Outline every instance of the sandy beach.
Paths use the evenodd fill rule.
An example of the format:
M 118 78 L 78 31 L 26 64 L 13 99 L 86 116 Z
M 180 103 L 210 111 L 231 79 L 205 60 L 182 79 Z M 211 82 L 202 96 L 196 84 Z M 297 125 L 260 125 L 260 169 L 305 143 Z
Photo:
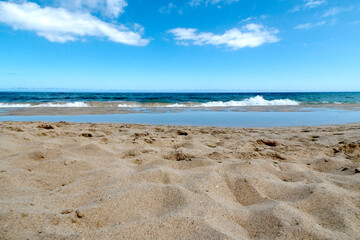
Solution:
M 26 122 L 0 122 L 0 239 L 350 239 L 360 239 L 360 124 L 334 125 L 315 127 L 269 128 L 233 128 L 161 126 L 126 124 Z

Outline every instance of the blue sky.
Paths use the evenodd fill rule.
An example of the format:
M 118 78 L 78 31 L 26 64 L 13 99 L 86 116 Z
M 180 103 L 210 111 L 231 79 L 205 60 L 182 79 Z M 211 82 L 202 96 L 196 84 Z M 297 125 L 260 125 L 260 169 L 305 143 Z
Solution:
M 0 1 L 0 88 L 48 88 L 161 91 L 360 91 L 360 2 L 356 0 L 293 0 L 156 0 L 152 1 L 140 0 L 46 0 L 30 1 L 19 0 L 15 1 Z

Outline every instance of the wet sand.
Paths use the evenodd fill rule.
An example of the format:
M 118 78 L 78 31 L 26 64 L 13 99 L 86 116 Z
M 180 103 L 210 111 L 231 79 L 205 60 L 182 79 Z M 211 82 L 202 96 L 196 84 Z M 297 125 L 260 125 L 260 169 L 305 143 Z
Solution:
M 319 105 L 309 105 L 287 106 L 253 106 L 235 107 L 231 107 L 191 108 L 131 108 L 109 107 L 47 107 L 25 108 L 1 108 L 0 116 L 39 116 L 44 115 L 48 116 L 63 115 L 94 115 L 115 114 L 138 113 L 144 113 L 148 112 L 155 113 L 173 112 L 194 111 L 221 111 L 244 112 L 310 112 L 316 110 L 330 110 L 332 109 L 337 110 L 360 111 L 360 104 L 323 104 Z
M 139 125 L 131 124 L 112 124 L 29 122 L 0 122 L 0 239 L 7 239 L 318 239 L 360 239 L 360 124 L 335 125 L 316 127 L 271 128 L 231 128 Z

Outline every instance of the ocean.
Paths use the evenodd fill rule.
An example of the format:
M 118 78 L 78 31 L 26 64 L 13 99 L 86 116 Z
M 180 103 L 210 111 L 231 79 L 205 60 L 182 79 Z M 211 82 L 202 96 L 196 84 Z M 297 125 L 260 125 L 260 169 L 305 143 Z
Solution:
M 48 121 L 55 122 L 62 121 L 75 122 L 132 123 L 162 125 L 182 125 L 205 126 L 234 127 L 271 127 L 294 126 L 308 126 L 351 123 L 360 121 L 360 92 L 298 93 L 130 93 L 56 92 L 0 92 L 0 121 Z
M 305 93 L 203 93 L 114 93 L 104 92 L 100 93 L 90 92 L 0 92 L 0 108 L 17 108 L 40 107 L 108 107 L 131 108 L 223 108 L 234 107 L 257 106 L 294 106 L 298 105 L 353 104 L 360 104 L 360 92 L 337 92 Z

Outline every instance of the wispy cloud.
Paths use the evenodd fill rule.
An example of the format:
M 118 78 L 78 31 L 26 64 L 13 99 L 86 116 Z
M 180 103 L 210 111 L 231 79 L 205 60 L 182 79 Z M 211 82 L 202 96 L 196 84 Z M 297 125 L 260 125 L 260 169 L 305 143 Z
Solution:
M 265 19 L 269 17 L 269 15 L 261 15 L 259 16 L 251 16 L 245 19 L 240 20 L 239 23 L 242 24 L 248 22 L 253 22 L 257 20 L 258 20 L 262 19 L 261 20 Z
M 299 5 L 297 5 L 295 6 L 287 12 L 292 13 L 297 12 L 301 10 L 301 6 Z
M 149 40 L 142 38 L 140 33 L 129 29 L 122 25 L 116 25 L 105 22 L 85 12 L 71 12 L 63 8 L 41 7 L 35 3 L 25 2 L 21 4 L 17 4 L 12 2 L 0 2 L 0 22 L 11 26 L 16 30 L 21 30 L 34 31 L 38 35 L 43 37 L 52 42 L 64 43 L 70 41 L 75 41 L 83 39 L 87 36 L 100 37 L 104 37 L 111 41 L 130 45 L 141 46 L 147 45 Z
M 124 12 L 124 8 L 128 5 L 126 1 L 127 0 L 55 0 L 56 3 L 61 7 L 71 10 L 86 10 L 95 12 L 99 12 L 104 15 L 109 17 L 113 17 L 117 18 L 120 14 Z
M 340 7 L 333 7 L 335 8 L 331 8 L 324 13 L 323 16 L 323 17 L 334 16 L 339 14 L 343 12 L 348 12 L 353 10 L 353 7 L 346 7 L 348 8 Z
M 325 0 L 305 0 L 306 4 L 305 2 L 305 8 L 314 8 L 325 4 L 328 2 Z
M 243 23 L 251 21 L 255 19 L 255 17 L 249 17 L 245 19 L 243 19 L 239 22 L 242 23 Z
M 230 4 L 228 3 L 237 2 L 241 0 L 191 0 L 188 2 L 190 6 L 195 7 L 199 6 L 203 4 L 207 5 L 206 6 L 210 4 L 215 5 L 223 3 Z
M 172 10 L 176 8 L 176 5 L 170 2 L 167 6 L 164 6 L 159 9 L 159 12 L 162 13 L 170 14 Z
M 174 35 L 174 39 L 176 40 L 178 44 L 185 45 L 193 44 L 194 45 L 206 45 L 225 46 L 235 50 L 246 47 L 257 47 L 266 43 L 273 43 L 279 41 L 279 39 L 276 35 L 279 31 L 276 29 L 269 29 L 259 24 L 248 24 L 240 29 L 235 27 L 227 31 L 223 34 L 218 35 L 210 32 L 198 32 L 198 30 L 193 28 L 178 28 L 167 31 Z
M 305 4 L 303 5 L 296 5 L 292 8 L 288 10 L 289 13 L 293 13 L 298 12 L 301 10 L 310 9 L 318 7 L 327 3 L 327 1 L 325 0 L 304 0 Z
M 295 27 L 295 29 L 310 29 L 316 27 L 321 26 L 326 24 L 326 21 L 322 21 L 320 22 L 314 23 L 310 23 L 300 24 Z

